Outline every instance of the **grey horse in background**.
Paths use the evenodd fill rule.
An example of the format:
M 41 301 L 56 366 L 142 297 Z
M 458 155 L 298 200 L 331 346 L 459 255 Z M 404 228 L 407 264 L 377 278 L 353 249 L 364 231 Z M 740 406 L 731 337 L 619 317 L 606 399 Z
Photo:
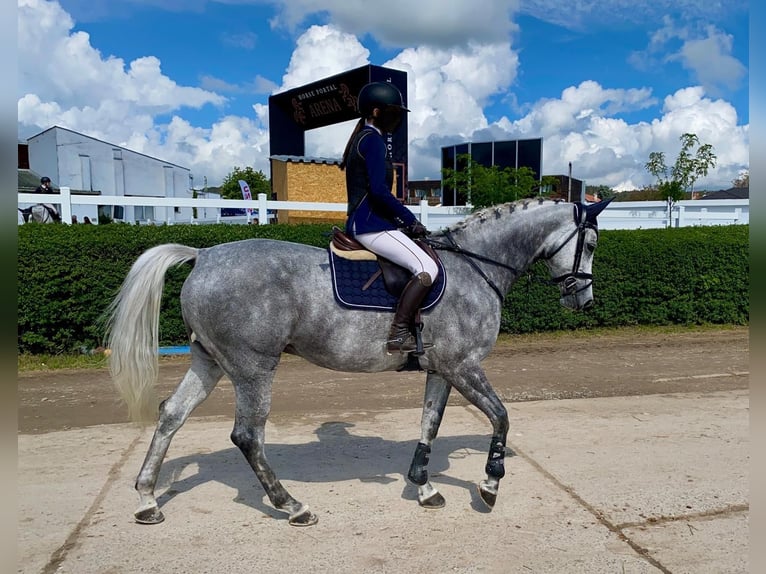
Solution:
M 308 506 L 295 499 L 280 483 L 265 454 L 265 426 L 270 411 L 272 383 L 282 353 L 294 353 L 322 367 L 347 372 L 398 371 L 413 358 L 385 352 L 390 312 L 343 309 L 334 299 L 327 249 L 266 239 L 251 239 L 201 249 L 175 244 L 160 245 L 146 251 L 135 262 L 110 307 L 107 340 L 112 378 L 135 421 L 156 419 L 157 400 L 152 391 L 158 375 L 157 347 L 160 304 L 166 269 L 193 260 L 194 267 L 181 289 L 181 307 L 190 342 L 191 366 L 172 395 L 160 404 L 157 427 L 135 485 L 140 499 L 135 521 L 150 524 L 165 520 L 154 494 L 160 468 L 172 438 L 194 409 L 205 400 L 225 373 L 232 381 L 236 397 L 235 418 L 231 439 L 252 467 L 274 507 L 287 513 L 290 525 L 314 525 L 318 519 Z M 480 364 L 493 348 L 499 332 L 503 299 L 513 284 L 535 262 L 543 259 L 561 293 L 560 303 L 576 311 L 593 306 L 592 263 L 598 237 L 596 217 L 608 202 L 592 205 L 537 199 L 499 205 L 476 212 L 451 228 L 431 234 L 428 242 L 440 252 L 448 282 L 441 302 L 424 314 L 424 337 L 435 344 L 417 359 L 427 374 L 420 438 L 407 477 L 418 486 L 418 502 L 429 509 L 444 506 L 445 500 L 427 478 L 428 457 L 453 388 L 487 416 L 493 431 L 483 480 L 479 484 L 480 497 L 492 509 L 504 471 L 505 446 L 509 423 L 506 409 L 490 385 Z
M 57 209 L 51 204 L 39 203 L 26 208 L 18 208 L 18 210 L 23 219 L 24 223 L 34 222 L 39 223 L 61 223 L 61 217 Z

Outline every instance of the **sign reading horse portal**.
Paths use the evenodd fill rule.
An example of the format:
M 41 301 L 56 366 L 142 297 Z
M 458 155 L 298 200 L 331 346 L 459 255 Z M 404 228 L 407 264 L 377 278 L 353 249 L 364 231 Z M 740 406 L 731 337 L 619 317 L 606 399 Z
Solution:
M 270 119 L 274 116 L 275 112 L 288 117 L 303 131 L 326 126 L 354 119 L 359 117 L 356 104 L 356 97 L 361 88 L 369 81 L 367 66 L 331 77 L 269 97 Z M 274 133 L 272 128 L 272 140 L 280 137 L 280 133 Z
M 293 118 L 297 124 L 309 129 L 326 125 L 328 121 L 332 123 L 339 123 L 356 117 L 356 95 L 352 94 L 348 84 L 340 82 L 338 83 L 330 83 L 318 86 L 309 90 L 299 92 L 291 100 Z

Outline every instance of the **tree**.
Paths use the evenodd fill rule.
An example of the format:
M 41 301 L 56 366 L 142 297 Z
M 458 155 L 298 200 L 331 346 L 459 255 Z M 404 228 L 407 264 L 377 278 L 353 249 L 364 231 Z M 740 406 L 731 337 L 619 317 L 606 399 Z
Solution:
M 738 188 L 744 188 L 749 187 L 749 170 L 743 170 L 732 182 L 733 187 Z
M 550 184 L 544 177 L 541 183 L 533 170 L 527 167 L 515 168 L 506 167 L 502 168 L 496 165 L 487 168 L 474 160 L 470 154 L 461 154 L 456 158 L 462 169 L 457 170 L 446 168 L 442 170 L 442 176 L 443 184 L 451 187 L 465 194 L 469 203 L 476 209 L 529 197 L 533 197 L 541 194 L 541 189 Z
M 624 201 L 660 201 L 664 199 L 660 197 L 659 192 L 656 187 L 655 185 L 643 187 L 645 188 L 621 192 L 615 195 L 615 201 L 621 202 Z
M 598 198 L 603 201 L 615 197 L 615 191 L 607 185 L 602 184 L 597 186 L 586 186 L 586 192 Z
M 255 199 L 259 193 L 265 193 L 269 198 L 271 194 L 271 185 L 269 180 L 262 171 L 255 171 L 249 166 L 243 169 L 236 166 L 224 179 L 220 188 L 220 194 L 223 199 L 243 199 L 241 188 L 238 182 L 242 180 L 246 181 L 251 191 L 252 198 Z
M 657 180 L 659 193 L 671 206 L 677 201 L 684 198 L 686 192 L 692 192 L 696 180 L 707 175 L 710 168 L 715 167 L 717 158 L 711 144 L 700 144 L 699 138 L 694 133 L 685 133 L 680 136 L 681 149 L 672 168 L 668 170 L 663 152 L 651 152 L 645 167 Z M 696 151 L 693 156 L 690 151 L 697 147 Z

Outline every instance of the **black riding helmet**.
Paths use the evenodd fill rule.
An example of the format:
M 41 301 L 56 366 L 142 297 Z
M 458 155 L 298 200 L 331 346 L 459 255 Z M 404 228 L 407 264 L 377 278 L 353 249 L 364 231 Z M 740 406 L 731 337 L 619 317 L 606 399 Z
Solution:
M 358 97 L 358 109 L 361 115 L 366 118 L 371 116 L 374 108 L 396 107 L 403 111 L 409 111 L 404 105 L 401 93 L 393 84 L 386 82 L 374 82 L 364 86 L 361 90 Z
M 50 183 L 51 181 L 51 179 L 49 177 L 45 176 L 43 177 L 42 177 L 40 181 L 44 184 L 45 183 Z
M 404 106 L 402 95 L 398 88 L 389 82 L 374 82 L 364 86 L 360 91 L 357 101 L 358 109 L 363 118 L 373 117 L 373 110 L 378 107 L 380 114 L 374 123 L 387 132 L 393 132 L 398 126 L 401 121 L 403 112 L 411 111 Z

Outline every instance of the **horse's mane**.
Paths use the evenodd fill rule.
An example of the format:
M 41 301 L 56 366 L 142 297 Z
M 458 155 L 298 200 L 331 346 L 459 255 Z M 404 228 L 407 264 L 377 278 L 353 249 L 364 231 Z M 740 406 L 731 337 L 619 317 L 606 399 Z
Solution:
M 556 205 L 565 202 L 561 199 L 535 198 L 526 198 L 510 202 L 504 203 L 482 208 L 472 213 L 462 220 L 456 223 L 444 230 L 435 233 L 435 235 L 442 234 L 446 232 L 456 232 L 472 225 L 477 221 L 481 222 L 493 218 L 498 218 L 505 214 L 511 214 L 519 210 L 528 210 L 535 209 L 546 206 Z

